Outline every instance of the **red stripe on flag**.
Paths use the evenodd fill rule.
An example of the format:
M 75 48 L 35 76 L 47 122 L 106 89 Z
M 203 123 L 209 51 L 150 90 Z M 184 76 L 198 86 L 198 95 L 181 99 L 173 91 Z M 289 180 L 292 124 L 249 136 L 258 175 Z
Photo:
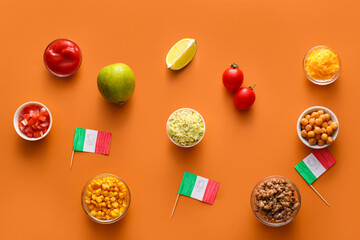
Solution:
M 219 187 L 220 183 L 218 182 L 213 181 L 209 179 L 202 201 L 210 204 L 214 204 L 215 200 Z
M 330 168 L 330 167 L 336 163 L 336 161 L 335 159 L 330 153 L 327 149 L 323 148 L 324 149 L 317 149 L 312 152 L 313 154 L 323 166 L 326 170 Z
M 95 153 L 105 154 L 109 154 L 110 145 L 111 139 L 112 134 L 111 133 L 98 131 L 97 140 L 95 149 Z

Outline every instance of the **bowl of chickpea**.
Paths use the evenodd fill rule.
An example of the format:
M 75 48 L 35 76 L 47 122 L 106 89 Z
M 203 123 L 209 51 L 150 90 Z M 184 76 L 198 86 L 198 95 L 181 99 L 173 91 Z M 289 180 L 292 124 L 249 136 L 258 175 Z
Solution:
M 338 120 L 336 116 L 332 111 L 327 108 L 320 106 L 315 106 L 307 109 L 301 114 L 298 120 L 297 125 L 297 132 L 300 139 L 305 145 L 311 148 L 315 149 L 319 149 L 327 147 L 333 143 L 336 139 L 338 135 L 339 131 L 339 124 Z
M 101 224 L 109 224 L 114 223 L 118 221 L 124 217 L 128 210 L 130 205 L 131 197 L 129 189 L 125 182 L 120 178 L 115 175 L 107 173 L 103 173 L 94 177 L 84 186 L 81 197 L 82 201 L 82 206 L 87 215 L 94 221 Z

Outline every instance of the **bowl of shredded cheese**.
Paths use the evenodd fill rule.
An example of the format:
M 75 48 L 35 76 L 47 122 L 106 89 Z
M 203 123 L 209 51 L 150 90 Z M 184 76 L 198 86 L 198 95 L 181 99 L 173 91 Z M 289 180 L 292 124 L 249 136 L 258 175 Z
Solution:
M 303 69 L 306 76 L 310 81 L 318 85 L 327 85 L 333 82 L 339 77 L 341 69 L 340 61 L 338 56 L 336 52 L 330 48 L 322 45 L 323 46 L 317 46 L 309 50 L 306 54 L 303 61 Z
M 195 146 L 201 141 L 205 133 L 205 122 L 201 115 L 196 111 L 192 109 L 188 108 L 182 108 L 173 112 L 168 119 L 166 127 L 167 134 L 171 141 L 178 146 L 186 148 Z

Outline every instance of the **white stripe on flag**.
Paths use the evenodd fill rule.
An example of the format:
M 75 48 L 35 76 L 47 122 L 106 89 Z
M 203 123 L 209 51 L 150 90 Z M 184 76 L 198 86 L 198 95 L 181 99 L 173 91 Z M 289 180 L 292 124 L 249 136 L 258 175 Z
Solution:
M 195 184 L 193 190 L 191 194 L 191 198 L 194 198 L 198 200 L 202 201 L 204 195 L 209 179 L 204 178 L 200 176 L 197 176 Z
M 97 139 L 98 131 L 86 129 L 85 137 L 84 142 L 83 151 L 86 152 L 90 152 L 94 153 L 95 151 L 96 143 Z
M 326 170 L 323 166 L 312 153 L 308 155 L 303 161 L 310 170 L 315 176 L 317 178 L 325 172 Z

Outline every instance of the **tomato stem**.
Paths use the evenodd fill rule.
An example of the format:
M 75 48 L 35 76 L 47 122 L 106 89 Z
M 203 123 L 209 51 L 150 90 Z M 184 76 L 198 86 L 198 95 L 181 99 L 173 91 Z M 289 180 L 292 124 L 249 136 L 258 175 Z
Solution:
M 253 88 L 257 85 L 255 83 L 253 86 L 249 86 L 250 89 L 253 90 L 255 89 Z
M 232 68 L 239 68 L 239 65 L 235 63 L 233 63 L 229 66 Z

